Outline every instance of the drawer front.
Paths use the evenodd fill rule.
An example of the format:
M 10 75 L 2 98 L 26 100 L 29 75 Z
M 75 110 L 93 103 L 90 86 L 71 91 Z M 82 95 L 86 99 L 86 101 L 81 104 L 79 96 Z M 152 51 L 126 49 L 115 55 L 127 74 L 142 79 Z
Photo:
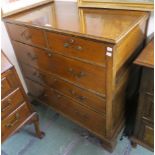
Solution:
M 139 139 L 144 143 L 150 147 L 153 148 L 154 144 L 154 131 L 153 124 L 151 124 L 146 121 L 142 119 L 141 119 L 139 123 L 139 127 L 137 124 L 137 131 L 138 139 Z
M 14 70 L 12 70 L 14 69 L 10 70 L 3 74 L 1 78 L 2 78 L 1 81 L 1 94 L 2 98 L 6 96 L 12 91 L 16 88 L 17 88 L 18 84 L 18 80 L 16 75 L 15 74 Z
M 95 94 L 80 88 L 61 79 L 54 75 L 45 73 L 46 72 L 41 71 L 23 64 L 22 67 L 23 72 L 25 76 L 26 77 L 39 83 L 55 89 L 61 92 L 66 95 L 71 97 L 82 104 L 82 105 L 91 107 L 94 110 L 101 113 L 105 113 L 105 100 L 101 97 Z
M 10 37 L 14 40 L 18 41 L 32 45 L 38 46 L 41 47 L 46 47 L 46 42 L 43 31 L 38 29 L 22 26 L 17 25 L 13 24 L 11 24 L 7 23 L 7 27 L 9 31 L 10 35 Z
M 143 118 L 149 121 L 154 122 L 154 99 L 153 95 L 150 94 L 145 92 L 146 93 L 141 93 L 140 96 L 140 102 L 142 105 L 142 109 L 141 114 Z
M 154 93 L 154 70 L 150 68 L 145 68 L 144 66 L 142 74 L 141 86 L 140 90 L 151 94 L 153 95 Z
M 105 118 L 97 113 L 86 108 L 78 103 L 71 100 L 67 97 L 66 97 L 51 89 L 51 90 L 45 88 L 40 85 L 29 80 L 26 80 L 31 95 L 35 96 L 36 97 L 40 100 L 46 104 L 47 104 L 53 108 L 57 111 L 64 114 L 66 116 L 77 122 L 83 126 L 87 128 L 92 130 L 92 131 L 96 132 L 101 135 L 105 135 Z
M 53 52 L 60 53 L 70 57 L 80 58 L 85 60 L 93 62 L 101 65 L 105 65 L 105 57 L 106 45 L 102 43 L 93 41 L 70 36 L 64 35 L 57 33 L 51 32 L 47 32 L 47 35 L 49 47 Z
M 55 54 L 52 54 L 42 50 L 35 48 L 19 43 L 16 42 L 15 45 L 16 53 L 19 60 L 20 61 L 38 68 L 57 75 L 78 85 L 95 91 L 100 93 L 105 94 L 105 68 L 74 60 Z M 22 53 L 21 51 L 22 48 Z
M 1 113 L 2 119 L 6 117 L 8 115 L 14 111 L 12 110 L 15 110 L 20 104 L 21 106 L 21 104 L 24 100 L 23 95 L 20 89 L 19 88 L 17 89 L 8 96 L 3 99 L 2 98 L 1 105 Z
M 23 104 L 13 113 L 8 117 L 2 121 L 2 141 L 3 141 L 15 131 L 26 119 L 28 117 L 31 115 L 29 108 L 28 108 L 26 103 Z

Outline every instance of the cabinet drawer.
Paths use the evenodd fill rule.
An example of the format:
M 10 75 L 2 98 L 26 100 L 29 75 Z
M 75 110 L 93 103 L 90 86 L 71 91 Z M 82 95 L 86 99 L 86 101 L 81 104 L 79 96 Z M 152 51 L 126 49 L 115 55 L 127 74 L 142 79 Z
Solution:
M 49 42 L 49 48 L 54 52 L 63 54 L 70 57 L 80 58 L 89 61 L 94 62 L 101 65 L 105 65 L 105 57 L 106 45 L 102 43 L 89 40 L 87 40 L 79 38 L 66 35 L 64 35 L 57 33 L 51 32 L 47 32 L 48 44 Z
M 153 148 L 154 144 L 154 131 L 153 124 L 151 124 L 146 121 L 142 119 L 141 120 L 139 126 L 137 126 L 138 139 L 139 139 L 144 143 L 150 147 Z
M 45 85 L 55 89 L 61 92 L 66 95 L 71 97 L 82 104 L 82 105 L 91 107 L 94 110 L 101 113 L 105 113 L 105 100 L 101 97 L 95 94 L 78 87 L 63 80 L 54 75 L 45 73 L 46 72 L 41 71 L 23 64 L 22 67 L 23 72 L 25 76 L 26 77 L 35 81 L 43 85 Z
M 140 102 L 142 107 L 141 112 L 141 114 L 143 118 L 149 121 L 154 122 L 154 99 L 153 95 L 150 94 L 146 92 L 140 92 L 140 97 L 139 101 L 140 99 L 139 104 Z
M 15 110 L 24 100 L 23 95 L 20 89 L 19 88 L 17 89 L 8 96 L 3 99 L 2 98 L 1 105 L 1 111 L 2 119 L 8 115 L 14 111 L 12 110 Z
M 14 69 L 10 70 L 4 73 L 1 78 L 2 78 L 1 81 L 1 94 L 2 98 L 6 96 L 12 91 L 16 88 L 17 88 L 18 84 L 18 80 L 14 72 Z
M 154 69 L 150 68 L 145 68 L 144 66 L 142 74 L 141 86 L 140 91 L 148 92 L 149 93 L 153 95 L 154 93 Z
M 24 121 L 25 121 L 27 117 L 29 117 L 31 113 L 30 112 L 29 108 L 28 108 L 26 103 L 24 103 L 17 109 L 15 109 L 17 110 L 13 112 L 15 113 L 13 113 L 8 117 L 2 121 L 2 141 L 3 141 L 15 131 L 23 122 Z
M 30 65 L 41 69 L 51 73 L 55 74 L 78 85 L 87 89 L 90 89 L 100 93 L 105 94 L 105 68 L 93 65 L 79 61 L 67 58 L 56 54 L 52 54 L 42 50 L 36 48 L 30 47 L 30 46 L 15 42 L 15 47 L 17 56 L 20 62 L 25 63 Z
M 105 118 L 97 113 L 86 108 L 78 103 L 71 100 L 67 97 L 66 97 L 51 89 L 50 90 L 39 85 L 29 80 L 26 80 L 26 83 L 27 81 L 30 93 L 30 94 L 38 98 L 38 99 L 46 104 L 47 104 L 57 111 L 63 114 L 68 117 L 74 121 L 87 128 L 92 130 L 92 131 L 96 132 L 101 135 L 105 135 Z
M 10 37 L 14 40 L 18 41 L 32 45 L 38 46 L 41 47 L 46 47 L 46 43 L 43 31 L 38 29 L 22 26 L 17 25 L 13 24 L 11 24 L 7 23 L 7 27 L 9 31 L 10 35 Z

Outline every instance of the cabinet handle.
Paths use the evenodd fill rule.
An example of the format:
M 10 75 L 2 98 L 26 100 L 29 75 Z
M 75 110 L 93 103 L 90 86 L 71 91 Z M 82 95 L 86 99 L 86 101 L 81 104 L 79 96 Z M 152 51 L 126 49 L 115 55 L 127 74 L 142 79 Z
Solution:
M 19 120 L 20 116 L 19 118 L 19 113 L 16 113 L 15 118 L 11 123 L 6 124 L 6 127 L 9 128 L 13 127 Z
M 32 35 L 29 33 L 29 29 L 25 29 L 21 34 L 21 35 L 26 41 L 32 39 Z
M 4 108 L 2 109 L 2 113 L 3 112 L 8 109 L 11 105 L 12 100 L 10 99 L 7 100 L 8 105 Z
M 80 46 L 76 46 L 75 49 L 79 51 L 83 50 L 84 49 Z
M 49 52 L 48 55 L 50 58 L 52 55 L 52 53 Z
M 78 96 L 78 98 L 77 96 L 78 100 L 80 100 L 82 102 L 88 98 L 84 96 Z
M 67 48 L 71 45 L 68 43 L 64 43 L 64 47 Z
M 27 53 L 27 56 L 32 60 L 36 60 L 37 58 L 37 56 L 30 54 L 32 53 Z
M 68 70 L 70 74 L 71 74 L 75 77 L 80 78 L 86 75 L 85 72 L 81 71 L 79 73 L 75 71 L 71 68 L 68 69 Z

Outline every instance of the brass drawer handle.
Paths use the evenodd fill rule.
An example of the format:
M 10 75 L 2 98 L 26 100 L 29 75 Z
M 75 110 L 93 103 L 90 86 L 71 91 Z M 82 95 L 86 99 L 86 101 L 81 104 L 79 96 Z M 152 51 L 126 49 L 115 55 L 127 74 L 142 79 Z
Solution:
M 72 69 L 74 68 L 69 68 L 68 70 L 70 74 L 71 74 L 75 77 L 80 78 L 86 75 L 85 72 L 81 71 L 78 73 L 77 72 Z
M 64 47 L 67 48 L 71 45 L 68 43 L 64 43 Z
M 26 41 L 32 39 L 32 35 L 29 33 L 29 29 L 25 29 L 21 34 L 21 35 Z
M 70 39 L 66 42 L 64 43 L 64 47 L 67 48 L 69 47 L 75 42 L 74 39 L 70 38 L 72 39 Z
M 9 128 L 13 127 L 19 120 L 20 116 L 19 118 L 19 113 L 16 113 L 15 118 L 11 123 L 6 124 L 6 127 Z
M 48 52 L 48 56 L 51 57 L 52 55 L 52 53 Z
M 80 46 L 76 46 L 75 49 L 79 51 L 82 51 L 84 49 Z
M 37 56 L 30 54 L 32 53 L 27 53 L 27 56 L 32 60 L 36 60 L 37 58 Z
M 3 107 L 2 112 L 6 111 L 11 105 L 12 100 L 10 99 L 7 100 L 8 105 L 4 108 Z
M 76 98 L 82 102 L 88 98 L 84 96 L 79 96 Z

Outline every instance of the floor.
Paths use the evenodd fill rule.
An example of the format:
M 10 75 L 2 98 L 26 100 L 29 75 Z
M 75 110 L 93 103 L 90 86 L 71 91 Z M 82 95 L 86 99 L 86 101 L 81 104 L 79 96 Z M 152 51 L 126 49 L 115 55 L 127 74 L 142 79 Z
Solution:
M 24 128 L 19 132 L 10 138 L 2 144 L 2 155 L 153 155 L 153 153 L 144 148 L 138 145 L 136 149 L 132 148 L 127 138 L 123 138 L 121 142 L 118 138 L 118 143 L 113 153 L 110 153 L 105 150 L 101 147 L 98 139 L 89 133 L 89 132 L 82 128 L 65 118 L 48 108 L 44 106 L 40 105 L 36 106 L 38 107 L 35 107 L 38 112 L 40 116 L 40 121 L 42 130 L 46 133 L 46 136 L 41 140 L 35 137 L 34 134 L 33 126 L 29 125 Z

